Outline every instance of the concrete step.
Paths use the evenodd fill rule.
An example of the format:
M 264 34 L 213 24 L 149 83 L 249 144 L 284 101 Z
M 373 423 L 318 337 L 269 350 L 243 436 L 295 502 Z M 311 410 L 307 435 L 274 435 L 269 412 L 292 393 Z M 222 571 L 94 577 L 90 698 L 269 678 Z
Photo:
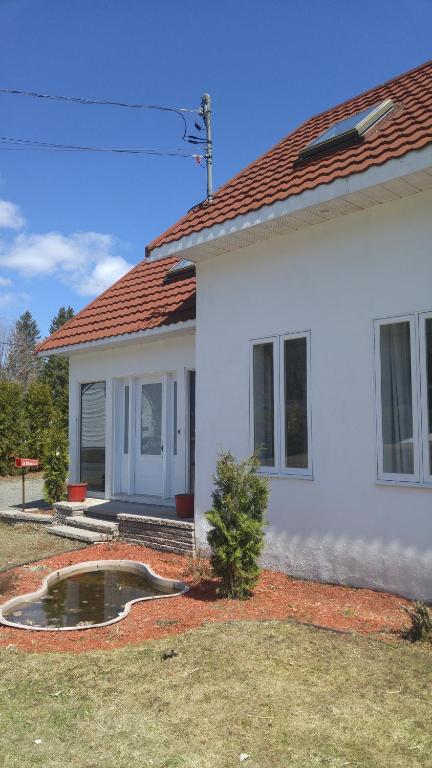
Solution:
M 103 541 L 111 540 L 111 535 L 94 531 L 87 530 L 67 525 L 56 524 L 47 527 L 47 531 L 49 534 L 86 543 L 93 544 Z
M 80 529 L 107 534 L 112 538 L 117 538 L 119 526 L 116 522 L 99 519 L 95 519 L 85 516 L 78 516 L 67 517 L 64 523 L 68 526 L 75 527 Z
M 3 511 L 0 511 L 0 519 L 12 524 L 17 523 L 31 523 L 48 525 L 54 521 L 54 515 L 50 514 L 40 514 L 29 511 L 24 512 L 17 510 L 7 510 Z

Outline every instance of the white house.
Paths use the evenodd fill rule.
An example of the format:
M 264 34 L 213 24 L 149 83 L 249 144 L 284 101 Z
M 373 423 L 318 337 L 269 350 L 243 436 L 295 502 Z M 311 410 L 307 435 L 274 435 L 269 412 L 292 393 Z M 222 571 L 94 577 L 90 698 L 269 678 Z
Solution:
M 388 590 L 423 599 L 432 599 L 432 66 L 432 61 L 309 120 L 220 189 L 211 202 L 196 207 L 148 247 L 145 260 L 41 345 L 38 352 L 70 356 L 70 426 L 71 480 L 86 479 L 92 492 L 110 498 L 170 501 L 175 493 L 194 490 L 196 538 L 202 546 L 206 539 L 205 511 L 209 508 L 216 458 L 221 447 L 242 458 L 260 445 L 263 473 L 271 479 L 265 564 L 297 576 Z

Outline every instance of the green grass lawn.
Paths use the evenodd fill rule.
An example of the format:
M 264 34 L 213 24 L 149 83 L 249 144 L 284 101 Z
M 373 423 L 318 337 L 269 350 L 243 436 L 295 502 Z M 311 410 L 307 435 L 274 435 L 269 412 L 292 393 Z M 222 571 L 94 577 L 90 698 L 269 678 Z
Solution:
M 68 550 L 80 548 L 80 544 L 66 539 L 62 539 L 48 534 L 43 525 L 19 524 L 13 526 L 0 521 L 0 570 L 13 567 L 14 565 L 48 557 Z
M 208 624 L 185 634 L 120 649 L 77 654 L 26 653 L 11 646 L 0 651 L 0 765 L 4 768 L 148 768 L 230 768 L 241 765 L 251 768 L 428 768 L 432 765 L 432 710 L 431 706 L 432 654 L 429 646 L 392 643 L 313 629 L 289 622 Z M 16 559 L 25 559 L 29 550 L 20 553 L 18 529 L 14 529 Z M 163 661 L 162 654 L 172 648 L 178 655 Z M 240 753 L 251 755 L 241 764 Z

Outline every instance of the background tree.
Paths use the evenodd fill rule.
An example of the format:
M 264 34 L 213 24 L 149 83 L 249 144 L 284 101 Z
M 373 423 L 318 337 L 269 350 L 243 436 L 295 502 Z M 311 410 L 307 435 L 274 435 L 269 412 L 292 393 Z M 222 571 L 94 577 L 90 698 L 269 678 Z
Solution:
M 68 401 L 69 379 L 69 361 L 67 357 L 59 356 L 53 356 L 46 359 L 43 366 L 42 375 L 42 379 L 50 388 L 54 409 L 58 412 L 61 424 L 65 430 L 68 425 Z M 61 307 L 51 323 L 49 330 L 51 335 L 75 315 L 72 307 Z
M 44 444 L 47 430 L 53 418 L 53 404 L 50 387 L 47 383 L 37 380 L 30 382 L 25 397 L 26 437 L 26 443 L 25 452 L 28 457 L 43 460 Z
M 20 455 L 24 448 L 26 435 L 26 422 L 22 387 L 20 383 L 11 381 L 1 380 L 0 383 L 0 475 L 15 474 L 14 459 L 16 455 Z
M 7 374 L 9 379 L 20 382 L 26 390 L 32 380 L 36 378 L 40 371 L 40 361 L 35 356 L 34 351 L 36 344 L 40 337 L 39 329 L 36 322 L 29 311 L 25 311 L 16 322 L 11 334 L 10 345 L 7 361 Z
M 10 350 L 11 338 L 11 329 L 9 325 L 4 321 L 0 319 L 0 380 L 8 379 L 7 368 L 7 361 Z
M 224 597 L 245 598 L 250 595 L 260 575 L 259 559 L 264 543 L 265 512 L 267 508 L 269 491 L 268 480 L 258 474 L 259 460 L 257 455 L 253 455 L 245 460 L 238 463 L 229 452 L 220 454 L 214 479 L 215 487 L 212 496 L 213 506 L 206 516 L 211 526 L 208 536 L 208 541 L 211 548 L 211 563 L 213 571 L 221 580 L 219 591 Z

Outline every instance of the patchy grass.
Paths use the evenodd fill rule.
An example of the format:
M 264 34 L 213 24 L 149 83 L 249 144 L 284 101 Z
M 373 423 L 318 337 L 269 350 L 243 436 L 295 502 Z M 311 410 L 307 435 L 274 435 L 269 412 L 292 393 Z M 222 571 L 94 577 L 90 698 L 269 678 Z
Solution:
M 0 705 L 0 750 L 3 768 L 63 768 L 67 765 L 83 768 L 225 768 L 239 765 L 240 753 L 251 755 L 244 764 L 252 768 L 311 768 L 315 766 L 337 768 L 425 768 L 429 766 L 432 745 L 430 695 L 432 657 L 426 647 L 373 641 L 359 636 L 325 632 L 287 622 L 238 622 L 208 625 L 184 634 L 121 649 L 78 654 L 30 654 L 11 648 L 0 651 L 2 694 Z
M 52 536 L 47 533 L 43 526 L 28 524 L 29 523 L 12 525 L 0 521 L 0 570 L 13 567 L 17 565 L 51 556 L 73 549 L 78 549 L 85 545 Z

